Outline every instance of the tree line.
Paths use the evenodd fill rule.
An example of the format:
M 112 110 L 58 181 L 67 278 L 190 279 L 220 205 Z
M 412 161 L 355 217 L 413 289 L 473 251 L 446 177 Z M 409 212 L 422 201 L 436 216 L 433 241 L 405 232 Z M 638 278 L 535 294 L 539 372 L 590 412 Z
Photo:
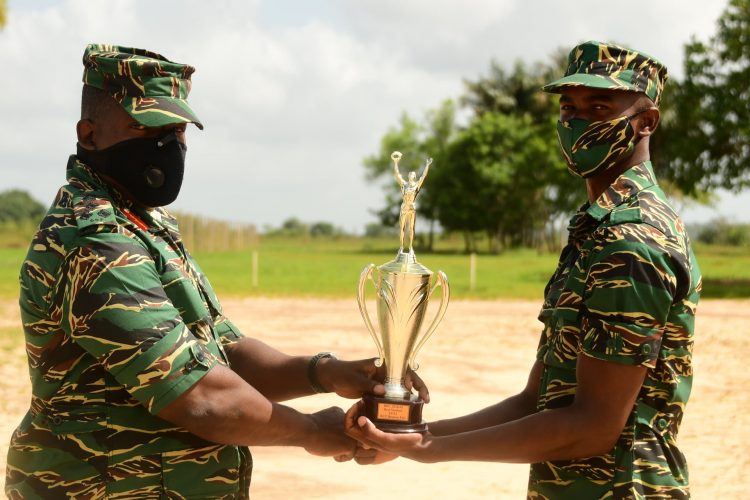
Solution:
M 396 149 L 405 153 L 402 168 L 417 171 L 426 156 L 435 161 L 418 199 L 422 246 L 432 249 L 437 225 L 446 231 L 463 233 L 466 251 L 476 251 L 477 234 L 486 234 L 490 252 L 521 246 L 556 248 L 568 218 L 585 200 L 584 183 L 569 174 L 559 152 L 555 128 L 558 114 L 558 95 L 544 93 L 539 88 L 562 75 L 567 64 L 567 49 L 556 49 L 546 62 L 530 63 L 518 60 L 509 70 L 492 61 L 487 75 L 464 81 L 465 92 L 457 101 L 447 100 L 418 119 L 404 113 L 396 124 L 383 135 L 379 150 L 362 161 L 369 181 L 393 174 L 390 153 Z M 717 22 L 717 32 L 707 41 L 692 40 L 684 46 L 684 80 L 669 79 L 661 105 L 662 122 L 651 142 L 653 164 L 663 188 L 672 196 L 706 202 L 717 187 L 738 191 L 750 184 L 750 0 L 730 0 Z M 401 198 L 395 182 L 386 184 L 386 204 L 374 212 L 383 225 L 397 224 Z M 469 113 L 467 122 L 460 125 L 456 115 Z
M 240 251 L 257 248 L 261 236 L 293 238 L 336 239 L 355 236 L 329 222 L 322 221 L 311 223 L 304 222 L 296 217 L 289 217 L 277 227 L 265 226 L 260 234 L 254 224 L 231 222 L 183 212 L 173 212 L 178 220 L 184 242 L 191 252 L 223 252 Z M 12 189 L 0 193 L 0 247 L 22 247 L 28 245 L 28 240 L 46 211 L 45 207 L 24 190 Z M 724 218 L 719 218 L 703 224 L 692 225 L 689 229 L 694 240 L 709 245 L 750 247 L 750 224 L 732 222 Z M 377 223 L 368 223 L 364 229 L 364 238 L 392 239 L 394 243 L 399 236 L 396 225 L 387 226 Z

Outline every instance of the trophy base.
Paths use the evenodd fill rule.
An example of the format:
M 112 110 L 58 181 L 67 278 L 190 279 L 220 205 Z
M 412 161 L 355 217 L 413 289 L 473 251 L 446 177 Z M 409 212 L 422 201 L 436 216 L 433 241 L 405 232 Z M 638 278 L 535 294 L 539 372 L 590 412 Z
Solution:
M 427 423 L 422 420 L 422 409 L 425 402 L 417 397 L 407 400 L 368 395 L 364 395 L 363 399 L 365 406 L 364 414 L 380 430 L 391 433 L 423 433 L 427 431 Z

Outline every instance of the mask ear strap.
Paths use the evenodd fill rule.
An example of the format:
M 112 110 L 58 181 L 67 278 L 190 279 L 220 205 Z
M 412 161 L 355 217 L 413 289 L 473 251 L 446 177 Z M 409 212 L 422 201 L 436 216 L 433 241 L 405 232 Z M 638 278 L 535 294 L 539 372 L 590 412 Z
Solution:
M 653 108 L 644 108 L 627 117 L 628 119 L 629 120 L 636 116 L 637 116 Z

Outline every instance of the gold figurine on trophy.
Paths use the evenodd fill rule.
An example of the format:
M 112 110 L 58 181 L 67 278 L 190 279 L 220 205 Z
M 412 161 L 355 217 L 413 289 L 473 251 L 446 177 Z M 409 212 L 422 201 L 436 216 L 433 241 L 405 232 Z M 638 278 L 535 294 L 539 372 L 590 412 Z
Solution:
M 379 358 L 376 363 L 378 367 L 384 363 L 386 368 L 385 393 L 383 397 L 368 395 L 363 398 L 365 405 L 365 415 L 379 428 L 385 431 L 402 433 L 413 432 L 425 432 L 427 428 L 421 415 L 424 402 L 405 387 L 404 380 L 408 368 L 417 370 L 416 355 L 441 321 L 447 308 L 450 293 L 447 277 L 442 271 L 438 271 L 434 284 L 430 283 L 433 272 L 418 262 L 413 250 L 413 242 L 416 213 L 416 197 L 428 173 L 432 160 L 428 159 L 419 180 L 415 171 L 409 173 L 405 181 L 397 168 L 402 154 L 396 150 L 391 156 L 394 163 L 394 172 L 401 188 L 403 198 L 400 214 L 400 246 L 395 259 L 380 266 L 369 264 L 361 273 L 358 289 L 358 304 L 366 326 L 376 344 Z M 420 332 L 429 299 L 439 285 L 442 292 L 440 304 L 435 317 L 420 338 Z M 374 283 L 376 294 L 378 331 L 375 329 L 367 311 L 365 299 L 365 288 L 368 279 Z M 377 278 L 372 277 L 377 269 Z
M 399 222 L 400 228 L 400 247 L 399 252 L 404 252 L 406 248 L 406 253 L 413 253 L 413 240 L 415 228 L 416 210 L 416 197 L 429 171 L 432 159 L 428 157 L 422 174 L 418 180 L 414 171 L 409 172 L 407 182 L 401 175 L 398 164 L 403 155 L 400 152 L 394 151 L 391 156 L 394 164 L 394 174 L 401 188 L 403 200 L 401 205 Z M 408 243 L 405 247 L 405 242 Z

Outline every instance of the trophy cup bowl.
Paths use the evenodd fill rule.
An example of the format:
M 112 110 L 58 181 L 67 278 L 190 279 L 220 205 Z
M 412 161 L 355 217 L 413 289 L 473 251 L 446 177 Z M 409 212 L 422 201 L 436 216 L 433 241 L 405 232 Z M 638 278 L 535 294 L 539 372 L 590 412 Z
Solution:
M 414 370 L 418 368 L 415 358 L 423 345 L 435 330 L 444 315 L 448 305 L 450 290 L 446 275 L 441 270 L 437 273 L 434 285 L 430 283 L 433 272 L 417 262 L 413 252 L 406 253 L 401 250 L 394 260 L 378 267 L 371 263 L 361 273 L 358 289 L 358 304 L 366 326 L 377 346 L 379 357 L 376 366 L 386 365 L 385 396 L 364 395 L 363 399 L 365 406 L 364 414 L 380 429 L 387 432 L 402 433 L 426 432 L 427 426 L 422 419 L 423 401 L 405 386 L 405 378 L 408 368 Z M 435 317 L 420 338 L 420 332 L 430 297 L 439 285 L 442 291 L 441 300 Z M 378 330 L 374 328 L 366 307 L 365 292 L 368 279 L 374 283 L 376 294 Z M 377 269 L 377 277 L 373 279 L 373 274 Z

